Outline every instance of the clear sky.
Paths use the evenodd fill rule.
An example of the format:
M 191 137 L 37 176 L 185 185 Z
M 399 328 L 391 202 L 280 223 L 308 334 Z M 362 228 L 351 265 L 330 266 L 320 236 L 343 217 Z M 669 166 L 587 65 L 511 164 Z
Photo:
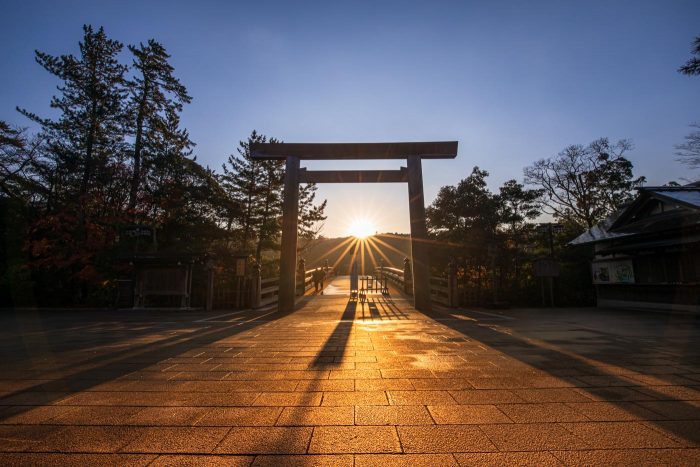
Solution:
M 699 121 L 700 77 L 685 77 L 675 70 L 690 57 L 691 42 L 700 32 L 700 1 L 455 1 L 240 1 L 0 1 L 0 118 L 16 124 L 29 125 L 13 108 L 18 105 L 47 116 L 57 81 L 33 61 L 34 48 L 53 54 L 76 53 L 83 23 L 106 27 L 107 35 L 128 44 L 155 38 L 169 50 L 177 74 L 193 96 L 193 103 L 184 110 L 183 121 L 197 145 L 198 160 L 216 169 L 252 129 L 288 142 L 345 142 L 459 140 L 460 148 L 457 160 L 423 162 L 426 203 L 431 202 L 441 185 L 457 183 L 477 165 L 489 171 L 492 190 L 509 178 L 522 179 L 522 168 L 538 158 L 552 156 L 569 144 L 589 142 L 601 136 L 632 139 L 636 148 L 629 154 L 637 175 L 646 175 L 652 185 L 695 176 L 674 160 L 673 145 L 682 141 L 690 122 Z M 327 237 L 346 233 L 349 216 L 370 216 L 380 231 L 408 231 L 407 188 L 401 185 L 322 185 L 318 195 L 328 199 L 328 220 L 323 232 Z M 399 161 L 343 163 L 307 163 L 310 168 L 398 168 Z

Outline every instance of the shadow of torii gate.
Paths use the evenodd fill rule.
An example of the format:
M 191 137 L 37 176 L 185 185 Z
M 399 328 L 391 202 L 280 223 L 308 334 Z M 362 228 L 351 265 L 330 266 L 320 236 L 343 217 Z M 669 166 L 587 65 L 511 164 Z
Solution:
M 458 141 L 446 142 L 351 143 L 259 143 L 252 146 L 252 158 L 262 160 L 286 160 L 283 200 L 283 211 L 278 306 L 280 312 L 292 311 L 295 305 L 298 214 L 298 183 L 408 183 L 414 307 L 421 311 L 430 311 L 430 274 L 422 174 L 422 159 L 453 159 L 457 156 Z M 352 170 L 310 171 L 299 166 L 301 160 L 348 160 L 407 159 L 407 167 L 402 167 L 398 170 Z

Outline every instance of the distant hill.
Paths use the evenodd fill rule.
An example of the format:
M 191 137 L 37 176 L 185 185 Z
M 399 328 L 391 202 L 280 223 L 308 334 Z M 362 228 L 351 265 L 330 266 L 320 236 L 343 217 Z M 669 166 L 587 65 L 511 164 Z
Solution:
M 339 274 L 348 274 L 351 268 L 353 255 L 355 257 L 361 274 L 370 274 L 382 259 L 383 265 L 402 269 L 406 257 L 410 258 L 410 238 L 408 234 L 378 234 L 361 241 L 353 237 L 333 238 L 323 238 L 311 241 L 299 255 L 306 260 L 306 269 L 323 266 L 327 259 L 329 266 L 335 266 Z M 363 249 L 364 251 L 364 269 L 362 265 Z

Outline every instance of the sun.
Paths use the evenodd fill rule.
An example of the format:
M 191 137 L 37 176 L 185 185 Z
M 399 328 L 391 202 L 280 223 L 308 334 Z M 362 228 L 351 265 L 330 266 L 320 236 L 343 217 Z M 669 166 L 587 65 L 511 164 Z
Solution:
M 369 219 L 365 218 L 354 218 L 350 223 L 347 230 L 348 234 L 358 239 L 364 239 L 372 235 L 376 232 L 376 227 Z

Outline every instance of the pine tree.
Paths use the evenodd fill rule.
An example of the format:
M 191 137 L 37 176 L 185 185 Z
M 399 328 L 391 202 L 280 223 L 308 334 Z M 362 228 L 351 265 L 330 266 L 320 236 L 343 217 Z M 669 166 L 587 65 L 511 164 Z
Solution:
M 315 201 L 317 185 L 313 183 L 299 185 L 299 205 L 298 228 L 298 234 L 299 238 L 305 241 L 299 249 L 302 250 L 307 246 L 309 241 L 315 239 L 323 226 L 322 222 L 326 219 L 325 210 L 327 203 L 326 199 L 318 205 Z
M 253 144 L 266 142 L 267 138 L 253 130 L 247 141 L 239 141 L 238 156 L 231 154 L 222 166 L 223 173 L 220 177 L 220 182 L 235 204 L 239 206 L 241 210 L 230 214 L 226 222 L 227 230 L 237 229 L 240 233 L 239 246 L 245 251 L 249 250 L 251 242 L 256 236 L 256 228 L 260 225 L 261 217 L 261 196 L 264 192 L 263 167 L 260 161 L 251 158 L 251 148 Z
M 262 205 L 261 210 L 261 214 L 257 234 L 258 240 L 256 250 L 256 261 L 260 264 L 263 249 L 275 248 L 277 245 L 277 239 L 280 233 L 280 218 L 282 214 L 282 193 L 284 181 L 284 162 L 279 160 L 265 160 L 260 162 L 262 169 L 262 180 L 260 196 Z M 269 143 L 277 143 L 277 139 L 271 138 Z
M 128 208 L 132 216 L 136 207 L 143 178 L 144 166 L 144 150 L 149 144 L 148 140 L 159 139 L 168 134 L 177 136 L 177 131 L 168 133 L 156 134 L 167 126 L 166 120 L 181 112 L 183 105 L 192 101 L 186 89 L 173 75 L 174 68 L 167 62 L 170 57 L 163 46 L 151 38 L 145 46 L 142 42 L 138 47 L 130 45 L 129 49 L 134 56 L 133 66 L 137 76 L 127 82 L 131 99 L 129 105 L 129 125 L 134 137 L 132 156 L 132 173 L 130 185 Z
M 539 216 L 540 212 L 538 200 L 543 195 L 543 190 L 539 189 L 526 189 L 522 184 L 518 183 L 514 178 L 505 182 L 499 189 L 499 195 L 501 202 L 501 222 L 509 227 L 511 235 L 517 236 L 524 222 L 531 220 Z
M 37 150 L 41 144 L 40 140 L 28 138 L 24 129 L 13 128 L 5 122 L 0 120 L 0 198 L 10 198 L 22 202 L 27 202 L 32 196 L 32 192 L 38 188 L 33 178 L 32 170 L 37 158 Z
M 104 278 L 103 274 L 109 267 L 106 253 L 113 246 L 117 236 L 116 222 L 122 211 L 125 199 L 119 192 L 125 181 L 123 167 L 125 148 L 124 103 L 126 94 L 124 77 L 127 67 L 119 63 L 118 56 L 123 47 L 120 42 L 108 38 L 102 27 L 96 31 L 87 24 L 83 29 L 83 37 L 79 45 L 79 56 L 67 55 L 53 56 L 36 50 L 36 60 L 44 69 L 61 80 L 57 93 L 49 104 L 60 113 L 55 119 L 43 118 L 34 113 L 18 108 L 21 113 L 41 126 L 40 139 L 46 142 L 42 148 L 44 156 L 36 165 L 35 171 L 45 191 L 42 195 L 46 198 L 46 211 L 32 219 L 26 237 L 26 250 L 29 256 L 29 265 L 38 277 L 52 277 L 41 283 L 58 287 L 47 294 L 59 293 L 80 300 L 89 294 L 88 284 L 96 284 Z
M 697 36 L 694 40 L 693 45 L 691 51 L 695 56 L 687 60 L 685 64 L 679 68 L 679 72 L 686 75 L 700 75 L 700 36 Z
M 219 183 L 215 174 L 209 169 L 201 166 L 193 155 L 193 144 L 187 130 L 180 127 L 180 121 L 176 112 L 166 112 L 165 118 L 158 120 L 157 125 L 153 132 L 154 138 L 148 138 L 144 148 L 145 153 L 149 154 L 149 170 L 145 172 L 140 205 L 149 223 L 157 227 L 159 248 L 201 252 L 210 248 L 215 240 L 221 237 L 221 214 L 228 197 Z
M 103 171 L 123 148 L 123 107 L 125 94 L 124 77 L 127 67 L 119 63 L 117 57 L 123 46 L 119 41 L 108 39 L 102 27 L 95 32 L 91 26 L 85 24 L 83 40 L 79 44 L 80 56 L 67 55 L 53 56 L 36 50 L 36 61 L 49 72 L 62 80 L 62 84 L 58 87 L 61 95 L 52 97 L 51 107 L 60 110 L 60 116 L 55 120 L 42 118 L 24 109 L 17 108 L 23 115 L 40 124 L 51 149 L 56 156 L 58 168 L 65 176 L 65 182 L 72 184 L 67 195 L 78 199 L 83 215 L 89 200 L 95 198 L 88 195 L 92 187 L 97 186 L 95 174 Z M 74 179 L 77 172 L 79 179 Z
M 255 257 L 260 262 L 263 250 L 278 248 L 281 229 L 282 204 L 284 175 L 284 162 L 275 160 L 252 160 L 250 149 L 253 144 L 268 142 L 267 137 L 253 131 L 248 139 L 239 143 L 238 156 L 230 155 L 223 167 L 223 173 L 219 179 L 236 209 L 226 220 L 227 230 L 238 230 L 240 238 L 239 246 L 245 251 L 249 250 L 254 240 L 256 245 Z M 315 184 L 299 185 L 299 201 L 298 234 L 301 239 L 313 239 L 320 229 L 320 222 L 326 219 L 324 213 L 326 202 L 317 205 L 315 198 L 317 188 Z M 279 143 L 276 139 L 270 138 L 269 143 Z

